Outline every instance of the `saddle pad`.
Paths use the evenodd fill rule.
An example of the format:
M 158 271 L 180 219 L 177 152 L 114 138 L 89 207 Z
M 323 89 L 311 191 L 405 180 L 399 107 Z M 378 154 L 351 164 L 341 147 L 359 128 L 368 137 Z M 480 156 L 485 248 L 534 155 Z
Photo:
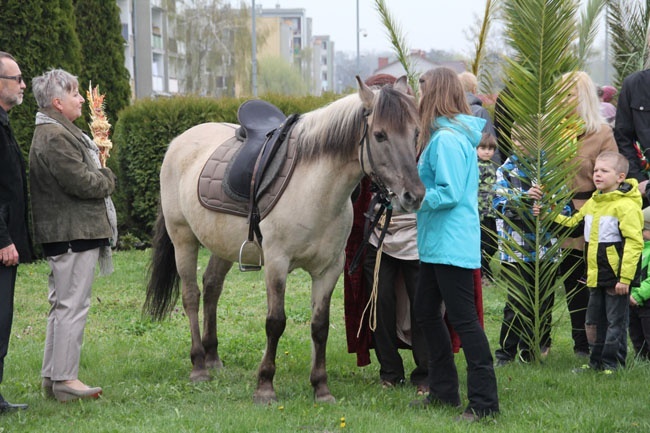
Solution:
M 246 217 L 249 215 L 249 201 L 240 201 L 232 198 L 224 191 L 223 182 L 229 163 L 242 145 L 242 142 L 233 137 L 218 147 L 213 153 L 205 164 L 198 181 L 198 195 L 200 203 L 206 208 L 214 211 Z M 258 207 L 261 219 L 265 218 L 275 205 L 283 192 L 295 168 L 296 154 L 296 141 L 292 134 L 283 145 L 287 147 L 284 158 L 273 179 L 261 179 L 264 186 L 258 199 Z M 280 152 L 275 156 L 280 157 Z

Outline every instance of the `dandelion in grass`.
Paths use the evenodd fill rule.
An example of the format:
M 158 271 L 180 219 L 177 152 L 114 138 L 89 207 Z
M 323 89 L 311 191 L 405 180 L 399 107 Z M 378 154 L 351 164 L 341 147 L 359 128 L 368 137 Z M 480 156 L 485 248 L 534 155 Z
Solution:
M 346 426 L 346 422 L 345 417 L 341 417 L 340 420 L 340 426 L 341 428 L 345 428 Z

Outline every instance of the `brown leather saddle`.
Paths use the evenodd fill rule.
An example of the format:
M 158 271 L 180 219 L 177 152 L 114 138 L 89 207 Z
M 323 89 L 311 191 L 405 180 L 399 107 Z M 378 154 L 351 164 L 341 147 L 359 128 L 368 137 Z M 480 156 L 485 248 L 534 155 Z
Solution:
M 206 162 L 199 178 L 198 193 L 201 204 L 211 210 L 243 216 L 248 216 L 252 191 L 258 203 L 262 218 L 268 214 L 277 200 L 293 170 L 296 146 L 290 144 L 290 140 L 286 140 L 288 134 L 297 119 L 297 115 L 292 115 L 287 118 L 277 107 L 265 101 L 259 100 L 251 100 L 243 103 L 238 110 L 238 117 L 241 126 L 236 131 L 235 136 L 217 148 Z
M 242 250 L 247 243 L 255 243 L 259 250 L 262 240 L 262 236 L 258 224 L 274 207 L 285 188 L 295 168 L 296 140 L 291 138 L 291 132 L 299 116 L 295 115 L 285 116 L 278 108 L 267 102 L 259 100 L 250 100 L 241 105 L 238 111 L 238 117 L 241 127 L 236 131 L 235 136 L 218 147 L 205 164 L 198 181 L 198 194 L 200 203 L 207 209 L 249 218 L 249 238 L 242 246 Z M 240 265 L 240 270 L 256 270 L 262 265 L 260 252 L 260 265 Z M 257 242 L 253 240 L 255 234 Z

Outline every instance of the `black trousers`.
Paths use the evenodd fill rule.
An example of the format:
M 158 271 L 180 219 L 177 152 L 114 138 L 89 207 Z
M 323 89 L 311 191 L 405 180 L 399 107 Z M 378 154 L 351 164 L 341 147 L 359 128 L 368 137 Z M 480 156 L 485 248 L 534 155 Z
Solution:
M 413 310 L 419 267 L 419 260 L 403 260 L 395 258 L 386 254 L 382 254 L 378 276 L 377 297 L 377 322 L 373 336 L 376 355 L 380 364 L 380 379 L 396 383 L 405 379 L 403 361 L 399 353 L 396 320 L 396 296 L 395 287 L 400 273 L 403 279 L 410 305 L 411 346 L 416 368 L 411 372 L 410 380 L 414 385 L 427 384 L 427 367 L 428 359 L 424 335 L 414 317 Z M 370 290 L 373 284 L 377 250 L 369 244 L 364 265 L 364 276 L 366 280 L 366 287 Z
M 569 311 L 572 330 L 571 334 L 574 342 L 574 352 L 589 353 L 589 346 L 585 330 L 586 311 L 589 300 L 589 291 L 584 282 L 582 282 L 586 276 L 586 264 L 584 260 L 583 251 L 572 249 L 566 249 L 564 252 L 564 258 L 559 271 L 565 276 L 564 285 L 566 293 L 568 311 Z
M 646 305 L 638 307 L 630 307 L 629 314 L 629 335 L 637 357 L 646 360 L 650 360 L 650 306 Z
M 0 383 L 2 383 L 4 367 L 4 359 L 7 354 L 9 343 L 12 325 L 14 305 L 14 292 L 17 270 L 17 266 L 6 267 L 0 263 Z
M 419 280 L 415 298 L 415 311 L 416 319 L 424 331 L 428 347 L 429 359 L 429 375 L 430 397 L 455 406 L 460 405 L 459 384 L 449 332 L 442 315 L 441 306 L 444 301 L 448 319 L 460 338 L 467 365 L 467 383 L 469 404 L 466 410 L 482 415 L 488 415 L 499 411 L 496 376 L 488 340 L 479 322 L 474 299 L 473 270 L 449 265 L 421 263 Z

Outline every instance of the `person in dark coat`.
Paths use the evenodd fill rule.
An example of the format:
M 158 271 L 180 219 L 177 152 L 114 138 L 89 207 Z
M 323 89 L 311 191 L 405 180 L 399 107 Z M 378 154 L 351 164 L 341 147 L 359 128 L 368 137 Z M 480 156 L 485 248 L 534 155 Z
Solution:
M 21 71 L 13 56 L 0 50 L 0 384 L 3 380 L 4 360 L 7 354 L 12 325 L 14 304 L 14 293 L 18 264 L 30 261 L 32 257 L 31 241 L 28 229 L 26 164 L 9 123 L 8 111 L 23 102 L 23 93 L 26 86 L 22 78 Z M 28 405 L 8 403 L 0 393 L 0 414 L 19 409 L 26 409 Z
M 629 170 L 628 177 L 636 179 L 639 183 L 639 189 L 644 198 L 644 203 L 648 203 L 650 190 L 647 186 L 648 178 L 646 162 L 641 159 L 640 151 L 646 161 L 650 155 L 650 69 L 631 73 L 623 81 L 618 99 L 614 130 L 614 135 L 620 153 L 624 155 L 629 161 Z

